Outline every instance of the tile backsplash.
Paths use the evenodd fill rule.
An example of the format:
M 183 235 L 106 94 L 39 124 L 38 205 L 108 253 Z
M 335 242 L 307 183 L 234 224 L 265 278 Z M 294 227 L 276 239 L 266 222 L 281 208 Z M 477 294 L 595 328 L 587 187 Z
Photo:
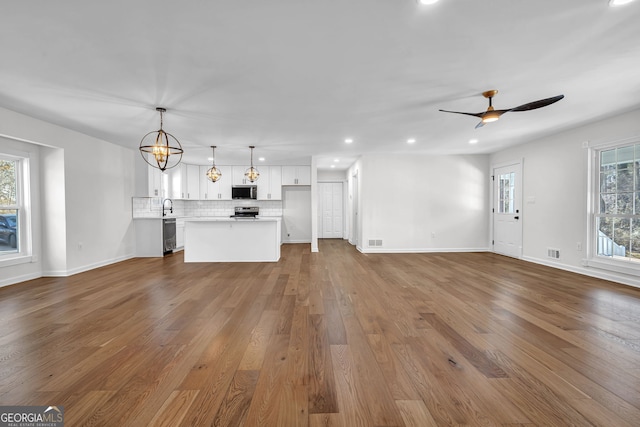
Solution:
M 235 206 L 255 206 L 259 207 L 261 216 L 282 216 L 282 201 L 260 200 L 226 200 L 222 201 L 214 200 L 172 200 L 173 206 L 173 215 L 177 216 L 194 217 L 223 216 L 229 216 L 233 214 Z M 154 217 L 162 217 L 162 199 L 155 197 L 132 197 L 133 215 L 134 218 Z M 166 207 L 170 206 L 167 201 Z

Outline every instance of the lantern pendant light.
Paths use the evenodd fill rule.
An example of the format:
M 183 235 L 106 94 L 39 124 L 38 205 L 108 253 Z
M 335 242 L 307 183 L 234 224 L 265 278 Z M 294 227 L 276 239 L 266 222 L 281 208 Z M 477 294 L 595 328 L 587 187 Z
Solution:
M 213 182 L 217 182 L 222 177 L 222 173 L 215 165 L 215 150 L 216 146 L 211 146 L 212 150 L 212 166 L 206 173 L 207 176 L 209 180 Z
M 163 114 L 167 110 L 158 106 L 156 109 L 160 114 L 160 129 L 156 131 L 152 131 L 146 134 L 142 139 L 140 143 L 139 149 L 144 160 L 150 165 L 163 171 L 172 168 L 179 164 L 182 158 L 183 150 L 181 145 L 177 139 L 172 135 L 163 130 Z M 153 133 L 156 137 L 150 137 Z
M 251 150 L 251 166 L 245 172 L 245 176 L 250 182 L 254 182 L 258 180 L 259 176 L 260 175 L 258 170 L 253 166 L 253 150 L 256 146 L 248 146 Z

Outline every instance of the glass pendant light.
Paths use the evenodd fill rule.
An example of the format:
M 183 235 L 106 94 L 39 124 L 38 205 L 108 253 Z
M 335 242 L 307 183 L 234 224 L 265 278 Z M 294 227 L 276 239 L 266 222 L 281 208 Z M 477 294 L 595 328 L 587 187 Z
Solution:
M 211 146 L 212 150 L 212 166 L 206 173 L 207 176 L 209 180 L 213 182 L 217 182 L 222 177 L 222 173 L 215 165 L 215 150 L 216 146 Z
M 150 165 L 163 171 L 170 168 L 174 167 L 179 164 L 182 158 L 183 150 L 178 140 L 172 135 L 163 130 L 163 114 L 167 110 L 158 106 L 156 109 L 160 114 L 160 129 L 156 131 L 152 131 L 146 134 L 142 139 L 140 143 L 139 149 L 144 160 Z M 149 137 L 153 134 L 156 137 Z
M 245 176 L 250 182 L 254 182 L 258 180 L 259 176 L 260 175 L 258 170 L 253 166 L 253 150 L 256 146 L 248 146 L 251 150 L 251 166 L 245 172 Z

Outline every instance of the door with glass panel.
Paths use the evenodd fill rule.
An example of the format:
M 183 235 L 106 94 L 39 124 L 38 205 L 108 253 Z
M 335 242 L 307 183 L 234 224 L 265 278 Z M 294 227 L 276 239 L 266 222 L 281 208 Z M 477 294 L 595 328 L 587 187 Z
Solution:
M 520 258 L 522 253 L 522 225 L 521 204 L 522 200 L 521 181 L 521 164 L 516 164 L 494 168 L 493 173 L 494 184 L 493 217 L 493 244 L 494 252 L 505 255 Z

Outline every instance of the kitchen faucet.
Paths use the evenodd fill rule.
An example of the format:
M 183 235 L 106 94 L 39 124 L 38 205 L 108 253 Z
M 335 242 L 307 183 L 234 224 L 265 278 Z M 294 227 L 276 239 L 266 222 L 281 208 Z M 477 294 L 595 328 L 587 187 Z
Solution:
M 173 203 L 171 199 L 167 198 L 168 199 L 164 199 L 162 203 L 162 215 L 163 217 L 166 216 L 166 208 L 165 208 L 167 200 L 170 204 L 170 208 L 169 206 L 170 213 L 173 213 Z

